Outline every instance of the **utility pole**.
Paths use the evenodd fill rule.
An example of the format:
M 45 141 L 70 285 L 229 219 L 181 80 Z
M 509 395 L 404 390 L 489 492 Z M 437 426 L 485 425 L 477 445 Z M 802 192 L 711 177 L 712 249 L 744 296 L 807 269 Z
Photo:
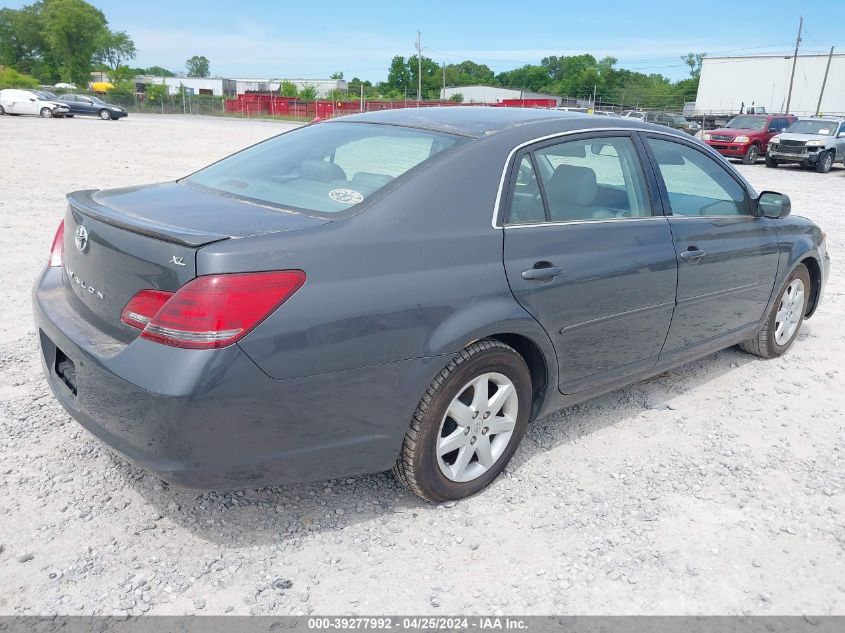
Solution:
M 421 99 L 421 46 L 421 34 L 418 29 L 418 36 L 416 44 L 416 47 L 418 59 L 418 79 L 417 102 L 417 107 L 419 107 Z
M 360 87 L 360 112 L 364 112 L 364 84 L 362 80 Z
M 803 24 L 803 16 L 800 16 L 798 35 L 796 41 L 795 50 L 793 60 L 786 105 L 786 113 L 789 115 L 791 98 L 796 67 L 799 47 L 801 40 L 801 36 Z
M 816 112 L 816 116 L 820 115 L 822 99 L 825 89 L 834 50 L 833 45 L 830 50 L 830 51 L 824 76 L 821 88 L 818 102 Z
M 442 64 L 442 98 L 444 101 L 446 97 L 445 93 L 446 87 L 446 67 L 445 60 Z

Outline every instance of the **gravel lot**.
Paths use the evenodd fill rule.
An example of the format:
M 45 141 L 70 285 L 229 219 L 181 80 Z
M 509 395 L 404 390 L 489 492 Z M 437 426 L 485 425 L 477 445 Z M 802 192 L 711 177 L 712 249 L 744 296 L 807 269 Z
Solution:
M 0 234 L 3 318 L 0 327 L 0 614 L 366 613 L 845 614 L 845 327 L 841 324 L 845 303 L 845 168 L 823 175 L 791 168 L 739 167 L 757 187 L 782 190 L 792 197 L 794 212 L 814 218 L 827 232 L 834 268 L 820 312 L 804 326 L 794 349 L 780 360 L 761 361 L 734 348 L 533 423 L 508 471 L 484 495 L 440 508 L 416 500 L 387 474 L 226 494 L 202 494 L 174 489 L 116 458 L 70 419 L 52 397 L 41 375 L 29 295 L 64 209 L 64 194 L 73 189 L 117 186 L 172 179 L 287 127 L 279 123 L 133 114 L 121 122 L 0 117 Z

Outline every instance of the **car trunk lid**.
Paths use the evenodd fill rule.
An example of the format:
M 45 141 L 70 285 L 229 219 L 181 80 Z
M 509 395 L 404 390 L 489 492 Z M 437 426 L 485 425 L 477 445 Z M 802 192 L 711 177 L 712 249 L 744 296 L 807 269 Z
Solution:
M 68 208 L 65 218 L 63 276 L 68 298 L 80 315 L 101 330 L 128 343 L 138 335 L 138 330 L 120 322 L 121 312 L 132 297 L 143 288 L 174 292 L 196 276 L 196 251 L 205 245 L 225 240 L 246 238 L 254 235 L 315 227 L 328 221 L 219 196 L 198 188 L 177 183 L 104 191 L 80 191 L 68 195 Z

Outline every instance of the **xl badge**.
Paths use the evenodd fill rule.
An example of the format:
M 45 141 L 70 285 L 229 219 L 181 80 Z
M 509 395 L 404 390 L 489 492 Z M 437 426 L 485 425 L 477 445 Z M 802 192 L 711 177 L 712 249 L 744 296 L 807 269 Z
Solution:
M 77 248 L 80 253 L 84 252 L 87 247 L 89 239 L 87 229 L 83 225 L 79 225 L 75 232 L 75 244 Z
M 171 263 L 180 266 L 184 266 L 186 265 L 184 261 L 183 257 L 173 255 L 169 263 Z

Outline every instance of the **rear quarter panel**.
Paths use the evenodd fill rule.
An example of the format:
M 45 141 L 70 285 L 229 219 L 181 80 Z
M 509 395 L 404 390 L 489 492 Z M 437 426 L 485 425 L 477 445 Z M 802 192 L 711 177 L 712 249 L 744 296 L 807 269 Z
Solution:
M 822 276 L 821 283 L 825 282 L 826 269 L 819 250 L 822 231 L 813 221 L 800 216 L 790 216 L 774 221 L 779 243 L 779 255 L 777 277 L 770 304 L 775 300 L 786 279 L 790 275 L 797 265 L 807 258 L 812 258 L 818 266 Z M 816 302 L 809 310 L 810 315 L 815 308 L 819 297 L 817 292 Z

